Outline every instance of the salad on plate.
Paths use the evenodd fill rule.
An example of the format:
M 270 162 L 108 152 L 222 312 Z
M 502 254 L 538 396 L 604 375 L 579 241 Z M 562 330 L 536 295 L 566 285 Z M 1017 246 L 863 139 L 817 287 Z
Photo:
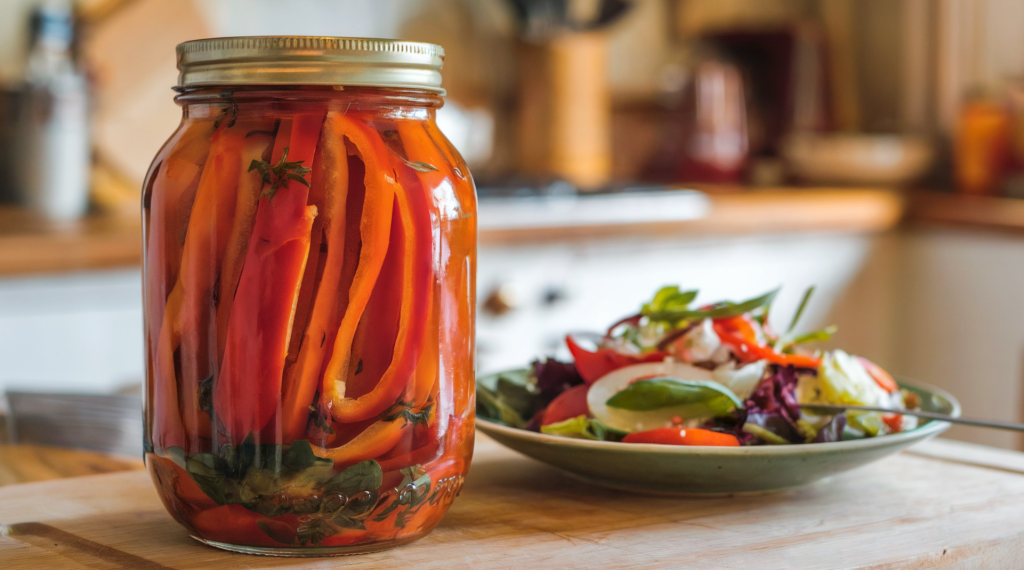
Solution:
M 836 331 L 834 327 L 797 335 L 796 326 L 813 293 L 813 287 L 806 292 L 789 326 L 783 331 L 774 330 L 767 319 L 777 290 L 742 302 L 721 302 L 695 307 L 698 291 L 669 286 L 661 288 L 637 313 L 615 323 L 602 335 L 570 335 L 565 339 L 574 363 L 549 359 L 534 362 L 530 369 L 502 374 L 493 386 L 477 385 L 477 412 L 482 418 L 509 426 L 564 437 L 620 442 L 694 446 L 741 446 L 821 443 L 882 436 L 916 428 L 917 419 L 899 412 L 919 408 L 921 401 L 915 393 L 901 389 L 892 377 L 873 361 L 838 350 L 815 350 L 814 343 L 829 340 Z M 835 415 L 816 414 L 813 405 L 873 406 L 893 410 L 888 413 L 849 410 Z

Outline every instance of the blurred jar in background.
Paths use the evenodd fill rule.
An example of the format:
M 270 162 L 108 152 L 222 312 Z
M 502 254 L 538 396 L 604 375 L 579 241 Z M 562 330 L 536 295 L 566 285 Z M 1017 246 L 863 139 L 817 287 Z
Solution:
M 748 160 L 749 148 L 744 84 L 741 72 L 736 66 L 716 56 L 706 56 L 699 59 L 694 67 L 691 81 L 684 99 L 683 126 L 685 141 L 678 168 L 679 180 L 693 182 L 724 183 L 738 183 L 742 181 L 742 176 Z
M 1001 192 L 1005 174 L 1009 165 L 1012 122 L 1010 114 L 1005 106 L 987 97 L 971 96 L 966 101 L 960 112 L 957 123 L 954 147 L 955 178 L 958 191 L 969 194 L 994 195 Z
M 74 219 L 83 215 L 88 207 L 88 190 L 90 163 L 89 107 L 86 80 L 79 70 L 73 55 L 74 26 L 71 8 L 67 3 L 51 2 L 38 7 L 33 13 L 31 21 L 30 48 L 24 85 L 19 97 L 19 117 L 13 149 L 17 154 L 13 167 L 18 201 L 47 218 L 58 220 Z

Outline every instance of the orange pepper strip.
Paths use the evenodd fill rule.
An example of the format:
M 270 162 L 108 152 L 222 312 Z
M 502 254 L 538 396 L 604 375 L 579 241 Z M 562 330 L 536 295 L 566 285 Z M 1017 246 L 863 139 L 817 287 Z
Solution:
M 157 393 L 166 404 L 158 407 L 154 420 L 161 444 L 185 447 L 187 442 L 196 443 L 199 436 L 200 416 L 198 401 L 198 382 L 209 374 L 209 361 L 204 340 L 207 334 L 209 311 L 216 275 L 227 240 L 230 224 L 218 219 L 221 215 L 229 218 L 234 209 L 235 187 L 238 182 L 243 133 L 239 129 L 221 129 L 212 136 L 210 156 L 203 171 L 192 208 L 182 254 L 181 266 L 176 284 L 168 297 L 158 342 L 155 368 L 162 381 Z M 176 378 L 174 354 L 179 347 L 181 376 L 178 380 L 177 395 L 170 394 L 175 385 L 171 380 Z M 181 417 L 177 421 L 171 416 L 171 405 Z M 162 433 L 165 428 L 172 433 Z
M 348 194 L 348 158 L 344 138 L 343 126 L 336 113 L 329 113 L 325 121 L 322 139 L 322 159 L 324 179 L 325 210 L 322 215 L 327 245 L 327 254 L 319 287 L 314 301 L 309 324 L 304 333 L 296 365 L 289 369 L 285 379 L 282 408 L 284 437 L 284 443 L 303 437 L 309 417 L 309 407 L 313 401 L 327 348 L 326 341 L 329 326 L 337 327 L 342 317 L 343 308 L 339 293 L 342 286 L 346 231 L 346 209 Z
M 350 363 L 353 338 L 360 319 L 372 292 L 387 253 L 393 207 L 396 193 L 396 181 L 392 178 L 387 149 L 379 136 L 368 127 L 344 115 L 336 115 L 337 126 L 357 149 L 365 166 L 365 185 L 366 189 L 360 225 L 361 245 L 358 264 L 348 296 L 348 304 L 334 343 L 333 352 L 323 376 L 321 401 L 332 411 L 344 399 Z
M 315 207 L 307 205 L 308 187 L 290 179 L 274 196 L 260 199 L 253 230 L 229 321 L 222 371 L 214 387 L 213 400 L 221 428 L 233 443 L 239 443 L 250 433 L 261 433 L 280 405 L 282 377 L 297 297 L 307 258 L 312 224 L 317 213 Z M 322 114 L 311 113 L 295 116 L 289 138 L 289 161 L 304 161 L 303 166 L 311 167 L 323 119 Z M 271 441 L 280 441 L 272 434 L 267 434 Z
M 228 241 L 220 274 L 216 308 L 217 360 L 218 366 L 222 361 L 227 335 L 228 322 L 235 293 L 246 255 L 259 199 L 263 188 L 263 182 L 258 172 L 248 170 L 253 160 L 269 159 L 268 151 L 272 151 L 275 135 L 269 131 L 262 131 L 246 136 L 240 162 L 241 171 L 238 185 L 233 224 Z
M 413 170 L 392 153 L 390 157 L 393 170 L 404 174 L 405 186 L 396 192 L 400 216 L 405 236 L 399 327 L 391 363 L 375 387 L 367 393 L 355 398 L 337 398 L 332 401 L 331 413 L 335 420 L 343 422 L 357 422 L 379 415 L 398 400 L 414 375 L 421 348 L 434 288 L 429 249 L 432 242 L 428 215 L 422 190 Z
M 476 194 L 470 173 L 459 169 L 458 164 L 465 164 L 433 122 L 421 123 L 402 121 L 397 128 L 410 160 L 430 164 L 440 171 L 419 173 L 429 201 L 436 203 L 459 203 L 457 212 L 438 211 L 438 220 L 441 237 L 457 232 L 465 236 L 464 240 L 452 241 L 444 239 L 436 247 L 440 248 L 440 259 L 446 262 L 435 270 L 443 278 L 438 305 L 440 313 L 439 326 L 444 339 L 440 345 L 447 348 L 439 357 L 449 377 L 440 379 L 444 384 L 445 393 L 452 399 L 454 414 L 469 414 L 464 417 L 472 425 L 475 403 L 473 358 L 475 336 L 464 328 L 472 326 L 475 317 L 476 299 L 475 265 L 476 261 Z
M 748 332 L 744 332 L 750 325 L 739 317 L 724 319 L 714 321 L 713 327 L 720 340 L 732 347 L 741 361 L 747 363 L 759 360 L 765 360 L 770 363 L 785 366 L 791 366 L 814 369 L 820 365 L 821 359 L 816 357 L 796 354 L 781 354 L 768 347 L 759 345 L 756 341 L 756 336 L 751 340 L 753 333 L 752 327 Z
M 340 446 L 329 448 L 313 446 L 314 453 L 321 457 L 333 459 L 336 467 L 351 465 L 369 459 L 377 458 L 391 450 L 402 438 L 405 431 L 412 428 L 412 424 L 403 417 L 399 417 L 390 421 L 384 420 L 377 421 L 351 440 Z M 428 423 L 435 421 L 438 406 L 431 406 L 427 419 Z M 420 413 L 423 409 L 418 409 L 415 413 Z
M 164 162 L 153 165 L 147 177 L 146 213 L 144 273 L 147 277 L 144 292 L 146 309 L 145 314 L 146 348 L 150 356 L 147 377 L 147 393 L 156 395 L 155 376 L 152 368 L 169 296 L 176 282 L 181 259 L 182 244 L 178 237 L 183 236 L 184 228 L 177 227 L 187 218 L 182 209 L 191 206 L 210 145 L 209 137 L 212 132 L 212 122 L 196 122 L 192 121 L 174 138 L 166 144 L 173 147 Z M 152 433 L 154 415 L 160 415 L 165 424 L 168 417 L 179 416 L 177 409 L 176 392 L 172 403 L 166 395 L 154 398 L 154 406 L 147 411 L 146 423 L 147 433 Z M 164 376 L 160 388 L 175 387 L 173 376 Z M 201 151 L 197 161 L 189 158 L 197 149 Z M 160 408 L 167 405 L 174 405 L 174 411 Z

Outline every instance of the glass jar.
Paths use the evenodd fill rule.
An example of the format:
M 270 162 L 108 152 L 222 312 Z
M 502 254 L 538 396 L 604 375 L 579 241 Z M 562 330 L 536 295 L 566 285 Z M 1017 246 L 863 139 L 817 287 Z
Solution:
M 182 123 L 156 156 L 144 186 L 144 290 L 147 369 L 145 461 L 167 510 L 198 540 L 227 550 L 278 555 L 330 555 L 380 550 L 421 538 L 437 524 L 459 491 L 471 459 L 473 434 L 476 197 L 466 165 L 435 125 L 435 110 L 441 106 L 440 70 L 444 52 L 438 46 L 398 41 L 280 37 L 201 40 L 178 45 L 178 103 L 183 109 Z

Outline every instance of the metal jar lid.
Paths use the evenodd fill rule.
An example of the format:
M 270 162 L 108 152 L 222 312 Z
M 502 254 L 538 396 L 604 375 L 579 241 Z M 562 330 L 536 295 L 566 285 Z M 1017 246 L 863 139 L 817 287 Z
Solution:
M 444 57 L 443 47 L 434 44 L 383 39 L 293 36 L 246 36 L 194 40 L 179 44 L 176 49 L 179 74 L 178 87 L 241 85 L 323 85 L 421 89 L 444 95 L 441 73 Z

